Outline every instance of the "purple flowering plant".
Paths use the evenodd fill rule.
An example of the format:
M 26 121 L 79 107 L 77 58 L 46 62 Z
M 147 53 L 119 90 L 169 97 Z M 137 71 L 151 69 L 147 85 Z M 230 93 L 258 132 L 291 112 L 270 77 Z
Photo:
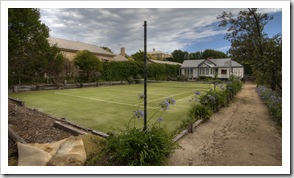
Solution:
M 159 103 L 158 105 L 158 109 L 151 115 L 147 121 L 148 122 L 160 111 L 162 111 L 160 115 L 156 121 L 152 124 L 154 125 L 154 124 L 162 122 L 164 120 L 162 116 L 165 111 L 170 109 L 170 106 L 174 106 L 176 104 L 176 100 L 173 98 L 169 97 Z M 129 129 L 129 126 L 132 120 L 133 120 L 134 124 L 134 128 L 136 124 L 136 119 L 144 118 L 144 111 L 143 111 L 139 109 L 141 105 L 142 101 L 144 98 L 144 94 L 139 94 L 138 96 L 139 102 L 135 111 L 133 111 L 133 115 L 129 121 L 127 126 Z
M 269 88 L 265 86 L 258 86 L 256 90 L 258 94 L 267 107 L 268 107 L 272 117 L 279 125 L 282 125 L 282 97 L 277 94 L 277 93 L 273 91 Z

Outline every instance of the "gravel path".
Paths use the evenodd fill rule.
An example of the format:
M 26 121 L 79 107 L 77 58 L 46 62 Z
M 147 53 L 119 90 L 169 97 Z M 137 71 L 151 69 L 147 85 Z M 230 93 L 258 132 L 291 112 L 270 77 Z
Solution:
M 256 92 L 256 85 L 252 84 L 244 84 L 242 89 L 231 102 L 229 107 L 222 108 L 219 112 L 214 114 L 208 122 L 202 123 L 194 129 L 194 133 L 188 134 L 178 141 L 181 147 L 182 148 L 176 150 L 169 158 L 168 165 L 175 166 L 260 166 L 282 166 L 282 140 L 281 131 L 277 129 L 275 123 L 270 118 L 266 107 L 262 102 Z

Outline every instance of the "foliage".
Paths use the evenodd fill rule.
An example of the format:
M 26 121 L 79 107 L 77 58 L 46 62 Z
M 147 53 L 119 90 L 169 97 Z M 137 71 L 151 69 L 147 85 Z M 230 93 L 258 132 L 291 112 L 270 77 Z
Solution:
M 134 78 L 131 76 L 127 78 L 128 83 L 131 84 L 134 82 Z
M 165 111 L 169 109 L 170 105 L 174 105 L 176 101 L 172 98 L 168 98 L 160 103 L 158 106 L 158 110 L 148 119 L 147 123 L 151 124 L 150 123 L 152 118 L 160 111 L 162 111 L 162 113 L 158 119 L 154 121 L 152 125 L 143 129 L 136 127 L 136 120 L 143 118 L 145 113 L 143 111 L 139 110 L 141 101 L 142 101 L 144 97 L 143 93 L 138 96 L 140 101 L 137 108 L 132 117 L 129 121 L 125 130 L 123 130 L 121 134 L 110 136 L 107 140 L 106 154 L 111 154 L 111 162 L 113 162 L 117 165 L 127 165 L 142 166 L 161 165 L 165 160 L 168 154 L 176 148 L 176 145 L 173 141 L 173 135 L 167 132 L 167 131 L 160 127 L 160 124 L 163 120 L 162 115 Z M 130 124 L 133 120 L 133 127 L 130 127 Z
M 209 79 L 210 80 L 213 78 L 210 76 L 199 76 L 197 80 L 206 81 Z
M 207 49 L 203 51 L 202 54 L 202 59 L 207 59 L 211 57 L 216 59 L 219 58 L 228 58 L 228 56 L 224 53 L 223 52 L 211 49 Z
M 179 49 L 177 50 L 175 50 L 171 53 L 173 57 L 173 60 L 172 61 L 181 63 L 185 60 L 189 58 L 189 53 L 187 51 L 183 51 Z
M 9 8 L 8 11 L 8 72 L 9 76 L 10 84 L 21 83 L 25 82 L 32 83 L 32 81 L 43 78 L 45 72 L 56 77 L 62 69 L 64 61 L 63 57 L 60 52 L 55 46 L 51 47 L 46 39 L 49 37 L 49 28 L 45 24 L 41 23 L 40 18 L 40 14 L 38 9 L 24 8 Z
M 265 86 L 258 86 L 257 88 L 257 92 L 260 97 L 266 105 L 268 107 L 273 119 L 276 121 L 279 126 L 282 126 L 282 97 L 279 96 L 279 94 L 273 91 L 269 88 Z
M 244 67 L 244 74 L 247 75 L 252 75 L 253 73 L 253 71 L 251 65 L 247 63 L 242 63 L 242 64 Z
M 102 64 L 98 58 L 92 53 L 89 51 L 85 50 L 83 51 L 79 51 L 76 55 L 74 59 L 74 63 L 78 66 L 81 71 L 82 69 L 82 74 L 84 75 L 84 79 L 88 82 L 96 81 L 99 76 L 99 72 L 100 72 L 102 68 Z
M 144 166 L 157 166 L 162 164 L 166 159 L 167 155 L 175 149 L 175 144 L 172 140 L 172 135 L 165 131 L 164 129 L 157 126 L 155 126 L 143 131 L 137 128 L 132 128 L 121 134 L 113 136 L 107 139 L 107 146 L 106 150 L 112 154 L 111 161 L 116 163 L 116 165 L 121 165 Z
M 145 62 L 144 61 L 144 51 L 139 50 L 139 51 L 131 55 L 131 58 L 135 61 Z M 153 57 L 149 54 L 147 54 L 147 59 L 151 59 Z
M 209 120 L 209 119 L 212 115 L 212 110 L 208 107 L 201 104 L 197 104 L 193 103 L 192 107 L 189 112 L 189 116 L 194 120 L 195 123 L 196 120 L 203 119 L 205 121 Z
M 188 79 L 188 75 L 179 75 L 181 76 L 177 76 L 177 81 L 187 81 Z
M 140 83 L 141 81 L 141 75 L 139 74 L 138 73 L 135 77 L 135 81 L 136 83 Z
M 102 75 L 101 79 L 107 81 L 122 81 L 127 80 L 127 78 L 131 76 L 134 78 L 139 74 L 139 75 L 143 76 L 144 63 L 143 62 L 131 61 L 120 61 L 118 62 L 106 62 L 103 64 Z M 159 64 L 149 63 L 148 65 L 147 63 L 148 73 L 148 78 L 150 79 L 161 80 L 165 80 L 170 76 L 175 76 L 178 74 L 178 70 L 180 66 L 175 65 Z
M 260 71 L 257 73 L 265 75 L 261 77 L 264 77 L 268 78 L 267 83 L 271 86 L 272 90 L 275 90 L 277 85 L 280 89 L 282 88 L 281 79 L 282 74 L 281 71 L 282 54 L 281 51 L 282 47 L 281 42 L 281 35 L 279 34 L 272 38 L 268 38 L 266 33 L 263 32 L 266 24 L 270 21 L 273 17 L 265 13 L 258 13 L 256 9 L 250 9 L 250 8 L 246 11 L 240 11 L 237 17 L 233 17 L 232 13 L 223 12 L 220 16 L 216 17 L 221 20 L 220 26 L 224 27 L 228 27 L 228 32 L 225 37 L 229 41 L 231 42 L 231 48 L 229 51 L 230 55 L 236 60 L 242 63 L 247 62 L 252 66 L 254 71 Z
M 104 46 L 101 46 L 101 48 L 113 54 L 112 50 L 108 47 Z

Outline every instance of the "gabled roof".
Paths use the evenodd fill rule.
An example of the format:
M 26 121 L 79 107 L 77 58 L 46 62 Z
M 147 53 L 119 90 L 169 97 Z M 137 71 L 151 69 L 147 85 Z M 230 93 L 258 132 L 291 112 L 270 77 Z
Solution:
M 231 60 L 231 58 L 222 58 L 220 59 L 206 59 L 190 60 L 184 60 L 182 66 L 182 68 L 195 68 L 199 67 L 200 64 L 205 63 L 207 62 L 205 61 L 209 61 L 215 64 L 215 67 L 230 67 L 230 63 L 231 61 L 231 66 L 234 67 L 241 67 L 243 66 L 235 61 Z M 212 65 L 211 67 L 213 67 Z
M 95 54 L 99 54 L 111 56 L 115 56 L 115 55 L 95 45 L 86 43 L 69 40 L 57 38 L 51 37 L 49 37 L 48 40 L 49 44 L 53 45 L 56 44 L 57 44 L 57 47 L 64 50 L 77 51 L 87 50 Z
M 184 60 L 182 66 L 180 67 L 185 68 L 195 68 L 199 66 L 204 60 L 205 59 L 200 59 L 198 60 Z

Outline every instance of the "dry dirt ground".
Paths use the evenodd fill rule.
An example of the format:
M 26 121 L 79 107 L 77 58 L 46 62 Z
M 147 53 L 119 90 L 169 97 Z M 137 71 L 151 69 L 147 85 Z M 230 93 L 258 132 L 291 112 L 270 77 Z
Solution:
M 222 109 L 217 113 L 214 114 L 208 122 L 202 123 L 195 128 L 193 133 L 188 134 L 178 141 L 181 147 L 171 154 L 168 161 L 168 165 L 175 166 L 282 166 L 282 142 L 281 129 L 277 129 L 276 125 L 270 118 L 266 107 L 262 102 L 255 90 L 257 85 L 253 84 L 244 84 L 242 89 L 231 102 L 229 106 Z

